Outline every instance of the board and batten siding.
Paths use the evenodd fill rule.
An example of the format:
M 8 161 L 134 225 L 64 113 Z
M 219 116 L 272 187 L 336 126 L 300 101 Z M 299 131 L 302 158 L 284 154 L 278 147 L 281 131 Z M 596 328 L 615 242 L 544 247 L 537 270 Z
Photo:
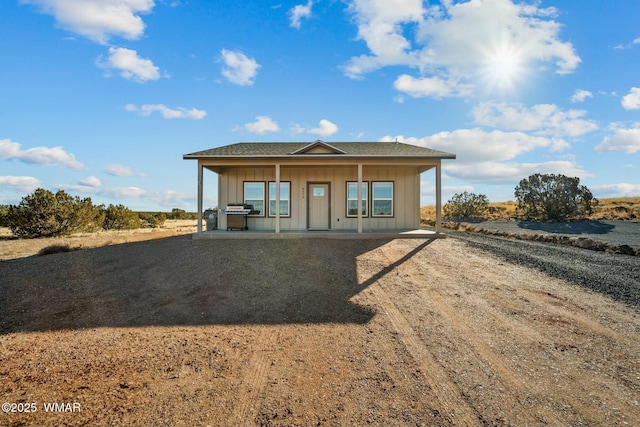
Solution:
M 291 230 L 307 230 L 307 200 L 308 183 L 330 182 L 330 229 L 335 230 L 357 230 L 357 217 L 346 217 L 346 182 L 358 180 L 357 166 L 338 166 L 322 167 L 316 166 L 300 167 L 281 165 L 280 180 L 290 182 L 290 217 L 280 217 L 280 229 L 284 231 Z M 363 170 L 363 181 L 369 182 L 369 213 L 371 213 L 371 181 L 394 181 L 394 217 L 385 218 L 363 217 L 363 231 L 382 230 L 401 230 L 418 229 L 420 222 L 420 174 L 417 167 L 410 166 L 406 167 L 372 166 L 364 165 Z M 265 207 L 268 206 L 268 181 L 275 181 L 275 166 L 261 167 L 243 167 L 225 168 L 219 176 L 219 206 L 223 208 L 230 203 L 243 203 L 243 182 L 250 181 L 265 181 Z M 275 230 L 275 218 L 267 216 L 265 211 L 265 217 L 248 217 L 248 228 L 254 230 Z M 221 218 L 221 228 L 226 224 L 225 218 Z

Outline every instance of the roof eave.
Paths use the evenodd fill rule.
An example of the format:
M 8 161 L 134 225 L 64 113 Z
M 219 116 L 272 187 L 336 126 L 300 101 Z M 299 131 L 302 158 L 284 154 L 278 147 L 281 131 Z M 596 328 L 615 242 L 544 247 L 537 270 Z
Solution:
M 197 155 L 196 153 L 183 155 L 183 160 L 200 159 L 241 159 L 245 160 L 260 159 L 280 159 L 284 160 L 301 159 L 346 159 L 396 159 L 419 160 L 442 159 L 456 159 L 456 155 L 451 153 L 442 153 L 445 155 L 432 155 L 428 156 L 412 155 L 375 155 L 325 154 L 298 154 L 293 156 L 289 154 L 285 155 Z

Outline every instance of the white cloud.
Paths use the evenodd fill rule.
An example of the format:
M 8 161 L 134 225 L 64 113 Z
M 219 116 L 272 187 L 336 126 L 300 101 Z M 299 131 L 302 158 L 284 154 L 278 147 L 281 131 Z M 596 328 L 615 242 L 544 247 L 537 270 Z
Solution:
M 188 205 L 195 205 L 196 197 L 193 193 L 183 193 L 172 190 L 161 190 L 159 191 L 147 190 L 137 187 L 111 187 L 102 189 L 97 193 L 102 196 L 109 197 L 117 200 L 122 198 L 127 199 L 137 199 L 152 202 L 164 207 L 171 208 Z
M 13 189 L 21 192 L 30 193 L 36 189 L 41 186 L 40 181 L 34 177 L 24 176 L 0 176 L 0 187 Z
M 459 185 L 457 186 L 442 186 L 441 188 L 444 199 L 457 193 L 461 193 L 465 191 L 470 192 L 474 192 L 474 187 L 469 185 Z M 421 180 L 420 185 L 420 194 L 423 196 L 430 196 L 436 194 L 436 190 L 435 183 L 431 181 Z
M 589 91 L 581 89 L 577 89 L 573 95 L 572 94 L 571 101 L 574 103 L 579 102 L 583 102 L 588 98 L 592 98 L 593 94 Z
M 173 208 L 181 206 L 191 205 L 195 208 L 197 201 L 197 197 L 192 193 L 187 193 L 170 190 L 162 190 L 158 191 L 149 192 L 145 195 L 147 199 L 160 205 L 160 206 Z M 204 203 L 207 203 L 212 206 L 217 205 L 217 200 L 205 195 L 204 199 Z
M 253 133 L 262 134 L 268 132 L 276 132 L 280 130 L 279 125 L 268 116 L 257 116 L 255 122 L 245 124 L 243 127 L 246 130 Z
M 319 123 L 319 127 L 307 130 L 307 132 L 311 134 L 316 134 L 322 136 L 329 136 L 335 134 L 338 130 L 338 126 L 326 119 L 322 119 Z
M 43 13 L 53 15 L 58 25 L 64 29 L 83 36 L 101 44 L 106 44 L 111 36 L 118 36 L 131 40 L 140 38 L 144 31 L 145 25 L 139 15 L 151 12 L 156 3 L 152 0 L 19 0 L 23 3 L 38 5 Z
M 616 183 L 618 184 L 613 184 L 594 186 L 591 187 L 592 192 L 598 197 L 635 197 L 640 196 L 640 184 L 622 183 Z
M 139 198 L 144 196 L 149 193 L 141 188 L 133 186 L 127 187 L 101 187 L 97 193 L 101 195 L 117 199 L 124 198 Z
M 100 196 L 115 200 L 119 203 L 121 199 L 131 199 L 156 203 L 161 206 L 174 208 L 184 206 L 196 204 L 196 196 L 191 193 L 184 193 L 171 190 L 167 190 L 153 191 L 133 186 L 125 187 L 109 187 L 101 185 L 87 185 L 91 183 L 80 182 L 80 185 L 61 185 L 60 188 L 78 193 Z M 205 197 L 205 201 L 214 205 L 217 203 L 209 197 Z
M 108 164 L 105 169 L 105 173 L 114 176 L 118 177 L 129 176 L 146 176 L 146 174 L 136 172 L 130 167 L 118 164 Z
M 180 106 L 176 109 L 171 109 L 162 104 L 144 104 L 139 107 L 133 104 L 128 104 L 124 107 L 126 111 L 132 112 L 136 112 L 144 116 L 149 116 L 154 112 L 160 112 L 163 118 L 168 119 L 184 118 L 185 119 L 193 119 L 197 120 L 202 119 L 207 115 L 206 111 L 193 108 L 189 110 Z
M 362 0 L 352 0 L 349 4 L 349 9 L 354 15 L 358 28 L 358 38 L 365 41 L 372 55 L 362 55 L 358 57 L 353 57 L 344 68 L 345 73 L 350 77 L 355 78 L 361 77 L 364 73 L 369 72 L 388 65 L 419 65 L 417 58 L 406 50 L 411 48 L 411 43 L 402 35 L 402 23 L 416 23 L 422 21 L 424 13 L 421 0 L 374 1 Z
M 358 38 L 366 42 L 370 54 L 353 57 L 343 68 L 346 75 L 356 79 L 368 72 L 387 66 L 397 65 L 418 68 L 420 76 L 413 83 L 426 79 L 424 83 L 432 84 L 445 82 L 449 85 L 455 84 L 456 88 L 435 91 L 436 96 L 459 96 L 473 88 L 472 82 L 477 79 L 493 80 L 496 85 L 511 86 L 530 68 L 536 63 L 554 63 L 558 74 L 571 73 L 581 63 L 571 43 L 559 40 L 560 25 L 553 20 L 556 12 L 554 8 L 539 8 L 538 4 L 514 3 L 510 0 L 476 0 L 461 2 L 444 1 L 439 5 L 433 5 L 425 9 L 421 0 L 372 1 L 364 0 L 350 0 L 349 5 L 358 26 Z M 426 90 L 426 97 L 433 90 Z
M 311 9 L 313 4 L 313 0 L 309 0 L 306 5 L 303 4 L 294 6 L 289 12 L 290 18 L 290 26 L 299 29 L 301 25 L 301 18 L 309 18 L 311 15 Z
M 640 109 L 640 88 L 636 87 L 633 87 L 628 95 L 624 96 L 622 99 L 622 105 L 625 110 L 635 110 Z
M 321 119 L 318 127 L 309 129 L 296 123 L 292 125 L 290 129 L 291 133 L 296 134 L 300 134 L 305 133 L 314 134 L 326 137 L 335 134 L 339 130 L 337 125 L 326 119 Z
M 496 127 L 520 131 L 534 131 L 539 135 L 545 135 L 577 137 L 598 129 L 597 124 L 593 121 L 582 119 L 586 114 L 584 110 L 573 110 L 563 111 L 557 106 L 553 104 L 539 104 L 529 108 L 517 103 L 502 103 L 490 101 L 477 105 L 471 112 L 475 123 L 484 126 Z
M 239 51 L 230 51 L 222 48 L 221 53 L 224 66 L 221 72 L 224 77 L 229 81 L 235 84 L 244 86 L 253 85 L 255 77 L 260 66 L 255 60 L 256 59 L 249 58 L 243 53 Z
M 403 74 L 397 78 L 394 84 L 394 88 L 399 91 L 407 94 L 415 98 L 426 97 L 432 97 L 437 99 L 450 96 L 465 96 L 470 95 L 473 91 L 473 86 L 466 84 L 460 84 L 456 81 L 445 81 L 439 77 L 425 78 L 415 78 L 407 74 Z
M 100 187 L 102 184 L 98 178 L 94 176 L 90 176 L 80 181 L 79 180 L 79 184 L 84 186 L 93 187 Z
M 301 134 L 306 132 L 306 128 L 305 128 L 299 124 L 295 123 L 290 127 L 290 132 L 294 134 Z
M 529 135 L 522 132 L 505 132 L 496 130 L 489 132 L 479 129 L 460 129 L 452 132 L 442 132 L 429 136 L 421 138 L 398 136 L 386 136 L 380 140 L 389 142 L 397 140 L 406 143 L 451 152 L 457 154 L 456 163 L 474 164 L 482 162 L 511 160 L 520 155 L 541 148 L 552 148 L 555 143 L 553 139 Z
M 456 68 L 461 67 L 465 72 L 467 66 L 482 65 L 485 61 L 508 54 L 523 63 L 532 61 L 555 62 L 558 73 L 563 74 L 573 71 L 581 61 L 570 43 L 561 42 L 558 38 L 561 26 L 551 19 L 557 14 L 554 8 L 539 8 L 537 4 L 515 3 L 510 0 L 486 0 L 454 3 L 446 2 L 439 8 L 434 8 L 419 32 L 419 39 L 426 42 L 430 50 L 424 52 L 427 61 L 436 65 Z
M 624 45 L 626 44 L 619 44 L 615 46 L 614 45 L 614 49 L 618 49 L 621 50 L 633 48 L 633 45 L 640 44 L 640 38 L 636 38 L 631 43 Z
M 20 143 L 13 142 L 7 138 L 0 140 L 0 157 L 7 160 L 16 159 L 25 163 L 36 164 L 44 166 L 60 166 L 78 170 L 85 169 L 84 165 L 76 160 L 74 155 L 65 151 L 62 147 L 38 147 L 22 150 Z
M 109 56 L 107 60 L 103 61 L 101 56 L 96 60 L 96 64 L 101 68 L 118 70 L 123 78 L 141 83 L 153 80 L 158 80 L 160 77 L 159 69 L 155 66 L 151 60 L 140 58 L 135 50 L 119 47 L 117 48 L 109 47 Z
M 549 174 L 561 174 L 569 176 L 576 176 L 582 178 L 590 177 L 591 175 L 573 161 L 553 161 L 534 163 L 502 162 L 494 162 L 490 161 L 473 164 L 446 164 L 443 168 L 448 175 L 456 178 L 494 184 L 513 184 L 526 177 L 536 173 Z
M 534 136 L 519 132 L 485 131 L 481 129 L 461 129 L 451 132 L 442 132 L 429 136 L 421 138 L 398 136 L 386 136 L 380 141 L 397 141 L 406 143 L 455 153 L 457 157 L 455 162 L 444 162 L 443 170 L 451 177 L 479 182 L 483 182 L 499 184 L 509 184 L 516 183 L 521 179 L 534 173 L 562 173 L 574 176 L 586 177 L 590 175 L 573 161 L 552 161 L 537 163 L 518 162 L 514 161 L 520 155 L 539 149 L 556 150 L 557 141 L 553 138 Z
M 630 128 L 624 128 L 616 124 L 612 125 L 613 134 L 604 138 L 602 142 L 595 147 L 595 151 L 600 152 L 612 152 L 623 151 L 630 154 L 640 151 L 640 123 L 635 123 L 634 127 Z

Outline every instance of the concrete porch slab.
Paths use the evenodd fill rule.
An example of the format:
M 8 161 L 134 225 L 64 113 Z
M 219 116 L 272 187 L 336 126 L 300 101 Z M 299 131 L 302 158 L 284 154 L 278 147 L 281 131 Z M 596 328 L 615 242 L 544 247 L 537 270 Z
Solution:
M 363 231 L 361 234 L 354 231 L 339 231 L 335 230 L 319 231 L 282 231 L 278 233 L 271 231 L 247 230 L 215 230 L 192 234 L 192 239 L 196 240 L 205 239 L 296 239 L 317 238 L 340 239 L 426 239 L 445 238 L 446 234 L 428 230 L 415 229 L 417 230 L 396 231 Z

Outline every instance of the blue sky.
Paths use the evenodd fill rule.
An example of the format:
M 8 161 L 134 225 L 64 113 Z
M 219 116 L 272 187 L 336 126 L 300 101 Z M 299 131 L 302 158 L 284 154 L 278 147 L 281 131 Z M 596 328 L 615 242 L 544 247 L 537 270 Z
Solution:
M 238 1 L 169 0 L 3 0 L 0 11 L 0 204 L 14 204 L 38 187 L 58 189 L 105 204 L 123 204 L 135 210 L 196 209 L 196 163 L 182 160 L 182 154 L 242 141 L 371 141 L 396 140 L 456 153 L 458 160 L 446 161 L 443 170 L 443 200 L 460 191 L 484 193 L 493 201 L 511 200 L 518 181 L 536 172 L 579 176 L 597 197 L 640 196 L 640 3 L 636 0 L 544 0 L 536 1 L 480 0 L 459 1 L 381 0 Z M 422 176 L 422 204 L 434 204 L 434 175 L 429 171 Z M 205 176 L 206 207 L 215 205 L 215 173 Z

